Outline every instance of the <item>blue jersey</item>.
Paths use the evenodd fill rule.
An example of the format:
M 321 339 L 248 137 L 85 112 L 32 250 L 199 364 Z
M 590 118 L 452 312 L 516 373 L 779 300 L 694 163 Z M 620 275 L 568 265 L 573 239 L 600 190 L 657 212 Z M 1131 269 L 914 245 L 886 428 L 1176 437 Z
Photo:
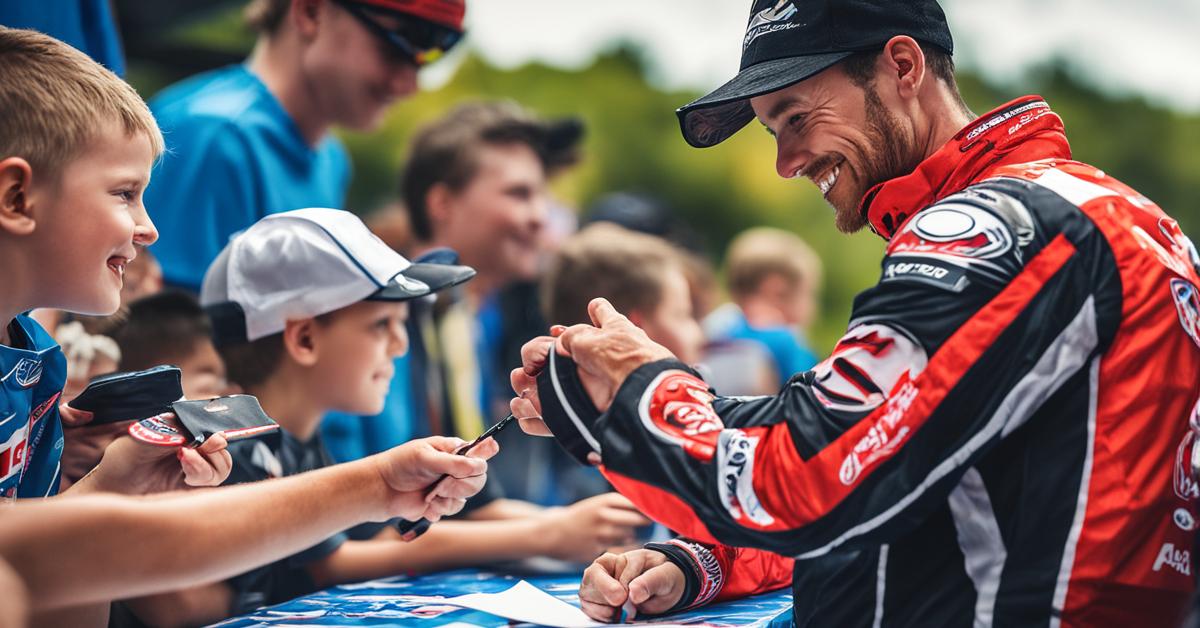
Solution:
M 350 164 L 344 148 L 333 136 L 327 136 L 314 147 L 307 144 L 290 115 L 256 75 L 240 64 L 195 76 L 165 89 L 148 102 L 164 134 L 168 150 L 154 170 L 144 201 L 161 234 L 152 251 L 161 263 L 166 283 L 197 292 L 206 270 L 232 236 L 267 215 L 307 207 L 342 208 L 350 176 Z
M 0 345 L 0 499 L 50 496 L 58 492 L 60 473 L 60 463 L 63 447 L 63 432 L 57 405 L 66 380 L 66 360 L 59 346 L 39 324 L 26 315 L 17 316 L 9 327 L 11 346 Z

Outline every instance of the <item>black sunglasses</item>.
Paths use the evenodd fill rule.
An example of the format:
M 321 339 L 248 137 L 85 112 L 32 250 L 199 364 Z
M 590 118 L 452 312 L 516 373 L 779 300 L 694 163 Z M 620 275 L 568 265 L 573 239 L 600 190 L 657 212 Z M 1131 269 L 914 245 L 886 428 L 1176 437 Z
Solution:
M 387 28 L 371 17 L 368 10 L 352 0 L 334 0 L 362 23 L 374 34 L 386 42 L 403 57 L 419 67 L 437 60 L 457 44 L 463 36 L 462 32 L 411 16 L 396 14 L 402 20 L 396 28 Z

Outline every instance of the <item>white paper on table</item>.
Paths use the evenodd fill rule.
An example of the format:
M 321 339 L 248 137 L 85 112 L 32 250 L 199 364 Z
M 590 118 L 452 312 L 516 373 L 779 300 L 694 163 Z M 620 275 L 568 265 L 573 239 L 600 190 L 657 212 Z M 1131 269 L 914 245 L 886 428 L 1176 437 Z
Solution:
M 512 620 L 539 624 L 560 628 L 583 628 L 607 625 L 592 620 L 585 615 L 582 610 L 545 592 L 522 579 L 514 586 L 502 592 L 490 594 L 484 593 L 469 594 L 443 600 L 441 603 L 485 612 Z

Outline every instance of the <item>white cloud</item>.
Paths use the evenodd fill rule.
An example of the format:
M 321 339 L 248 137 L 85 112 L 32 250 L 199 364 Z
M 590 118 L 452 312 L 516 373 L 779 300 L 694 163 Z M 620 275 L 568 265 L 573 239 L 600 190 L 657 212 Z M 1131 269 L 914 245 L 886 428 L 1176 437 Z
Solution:
M 998 80 L 1016 80 L 1026 68 L 1056 57 L 1067 59 L 1097 85 L 1119 92 L 1142 94 L 1157 102 L 1188 111 L 1200 111 L 1200 3 L 1195 0 L 1149 0 L 1137 4 L 1122 0 L 1004 0 L 942 0 L 956 40 L 956 57 L 961 66 L 977 69 Z M 471 0 L 468 8 L 469 44 L 494 63 L 509 67 L 533 61 L 568 67 L 584 66 L 599 52 L 624 39 L 643 46 L 655 66 L 654 78 L 665 88 L 711 89 L 736 74 L 742 31 L 749 12 L 748 0 L 607 0 L 603 3 L 577 0 Z M 435 83 L 446 78 L 447 68 L 426 78 Z

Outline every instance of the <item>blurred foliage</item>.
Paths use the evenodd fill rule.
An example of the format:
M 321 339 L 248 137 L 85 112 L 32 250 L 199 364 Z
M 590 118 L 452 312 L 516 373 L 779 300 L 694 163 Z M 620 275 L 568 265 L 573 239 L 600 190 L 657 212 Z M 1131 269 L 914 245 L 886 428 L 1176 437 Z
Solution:
M 578 115 L 588 124 L 583 163 L 554 183 L 558 198 L 580 209 L 607 192 L 622 190 L 649 193 L 661 199 L 704 238 L 710 258 L 717 260 L 732 236 L 754 225 L 771 225 L 795 231 L 807 239 L 826 262 L 821 322 L 811 333 L 818 352 L 828 351 L 843 331 L 854 295 L 877 280 L 883 241 L 869 232 L 847 237 L 834 231 L 832 213 L 813 186 L 805 182 L 780 180 L 775 173 L 773 140 L 754 125 L 718 147 L 702 150 L 690 148 L 680 137 L 674 109 L 699 94 L 664 92 L 649 83 L 641 55 L 632 45 L 618 45 L 582 70 L 565 70 L 535 63 L 512 69 L 497 69 L 478 57 L 467 57 L 450 82 L 395 106 L 377 133 L 342 133 L 354 160 L 355 176 L 346 207 L 364 214 L 396 199 L 397 173 L 404 160 L 406 143 L 413 130 L 461 102 L 476 99 L 512 98 L 546 116 Z M 1101 167 L 1161 204 L 1192 234 L 1200 227 L 1200 150 L 1200 115 L 1172 112 L 1135 97 L 1116 97 L 1099 92 L 1078 79 L 1066 63 L 1052 62 L 1014 86 L 991 85 L 967 71 L 960 72 L 960 85 L 966 102 L 979 114 L 1024 93 L 1041 93 L 1064 119 L 1076 158 Z M 129 79 L 147 95 L 161 87 L 162 74 L 138 65 L 133 57 Z M 214 28 L 223 47 L 230 41 L 227 21 Z

